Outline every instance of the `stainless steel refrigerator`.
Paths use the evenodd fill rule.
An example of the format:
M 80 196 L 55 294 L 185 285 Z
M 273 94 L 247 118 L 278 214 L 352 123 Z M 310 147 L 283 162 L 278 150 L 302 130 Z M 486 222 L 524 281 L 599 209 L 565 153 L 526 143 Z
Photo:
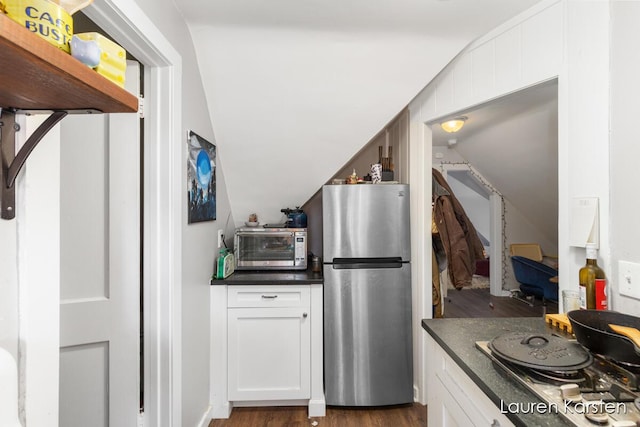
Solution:
M 410 248 L 409 186 L 402 184 L 358 184 L 354 185 L 327 185 L 323 187 L 324 333 L 324 367 L 326 404 L 340 406 L 375 406 L 413 403 Z

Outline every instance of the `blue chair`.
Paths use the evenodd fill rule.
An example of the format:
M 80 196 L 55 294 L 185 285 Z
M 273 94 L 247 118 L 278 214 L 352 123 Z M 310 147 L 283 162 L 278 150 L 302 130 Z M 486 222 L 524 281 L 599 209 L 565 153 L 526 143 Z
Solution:
M 558 276 L 558 270 L 547 265 L 522 256 L 511 256 L 512 265 L 515 277 L 520 285 L 520 290 L 526 297 L 531 295 L 544 300 L 558 301 L 558 284 L 551 281 L 552 278 Z

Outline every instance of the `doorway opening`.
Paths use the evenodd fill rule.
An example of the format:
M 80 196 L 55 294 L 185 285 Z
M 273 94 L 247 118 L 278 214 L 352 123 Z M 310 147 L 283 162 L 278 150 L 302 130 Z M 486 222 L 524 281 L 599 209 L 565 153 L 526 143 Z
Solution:
M 462 311 L 477 317 L 500 317 L 495 305 L 503 298 L 509 298 L 520 286 L 514 275 L 509 254 L 510 245 L 516 243 L 536 243 L 541 246 L 545 255 L 558 255 L 558 83 L 555 79 L 457 113 L 467 117 L 464 127 L 455 134 L 445 133 L 436 122 L 428 123 L 432 131 L 432 166 L 443 173 L 478 231 L 486 251 L 490 265 L 490 285 L 484 289 L 465 289 L 461 292 L 445 290 L 445 318 L 447 304 L 463 293 L 469 298 L 470 292 L 483 296 L 471 299 L 483 307 L 483 312 L 475 312 L 467 307 Z M 537 301 L 533 310 L 557 311 L 557 301 Z M 522 304 L 522 313 L 532 313 L 523 302 L 514 301 L 516 307 Z M 455 316 L 455 308 L 450 310 Z

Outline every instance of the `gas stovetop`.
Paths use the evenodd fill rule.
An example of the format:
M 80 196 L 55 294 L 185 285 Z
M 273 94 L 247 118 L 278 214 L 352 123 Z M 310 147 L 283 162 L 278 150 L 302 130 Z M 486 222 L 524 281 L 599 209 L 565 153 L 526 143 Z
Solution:
M 495 367 L 512 379 L 523 385 L 537 396 L 542 402 L 501 402 L 500 411 L 507 413 L 548 413 L 561 415 L 573 425 L 582 426 L 640 427 L 640 367 L 619 365 L 598 355 L 594 355 L 594 362 L 586 368 L 568 371 L 552 371 L 529 369 L 506 361 L 493 354 L 489 347 L 489 341 L 478 341 L 475 345 L 492 360 Z

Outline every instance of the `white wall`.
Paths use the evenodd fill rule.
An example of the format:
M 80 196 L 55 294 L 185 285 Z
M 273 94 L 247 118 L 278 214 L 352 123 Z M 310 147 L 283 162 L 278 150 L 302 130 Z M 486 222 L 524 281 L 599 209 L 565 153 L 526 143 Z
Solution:
M 619 294 L 619 283 L 624 279 L 618 276 L 617 264 L 619 260 L 640 263 L 640 247 L 637 242 L 639 223 L 640 199 L 637 195 L 638 175 L 638 159 L 640 159 L 640 149 L 637 136 L 637 119 L 640 114 L 638 99 L 640 95 L 640 35 L 640 2 L 631 2 L 617 1 L 612 3 L 611 30 L 612 41 L 611 58 L 611 111 L 608 117 L 611 121 L 610 158 L 609 165 L 611 172 L 611 202 L 610 213 L 611 235 L 611 268 L 608 272 L 611 286 L 610 291 L 613 307 L 618 310 L 636 315 L 640 312 L 640 301 Z
M 471 43 L 420 92 L 410 104 L 410 109 L 415 110 L 419 105 L 424 122 L 433 122 L 456 112 L 463 111 L 538 83 L 553 79 L 563 64 L 563 46 L 561 42 L 563 35 L 564 4 L 562 0 L 543 0 L 533 7 Z
M 8 351 L 16 360 L 17 356 L 17 351 L 18 309 L 17 275 L 16 254 L 17 236 L 16 221 L 6 221 L 2 220 L 0 223 L 0 234 L 2 243 L 0 246 L 0 346 Z
M 18 331 L 10 331 L 11 338 L 18 340 L 20 417 L 25 426 L 50 425 L 51 420 L 58 421 L 58 404 L 59 328 L 60 256 L 60 233 L 59 229 L 60 215 L 60 171 L 59 126 L 56 126 L 45 136 L 31 155 L 16 183 L 16 215 L 15 222 L 18 232 L 16 252 L 9 257 L 17 263 L 18 271 L 17 281 L 11 284 L 16 288 L 20 284 L 18 292 Z M 22 132 L 15 137 L 20 145 L 25 141 L 25 135 L 30 135 L 44 119 L 43 115 L 29 118 L 21 117 L 17 119 L 21 124 Z
M 600 221 L 600 238 L 599 263 L 609 276 L 611 271 L 610 251 L 612 246 L 609 233 L 610 219 L 609 197 L 610 193 L 609 144 L 609 86 L 610 82 L 609 65 L 609 35 L 610 29 L 609 12 L 610 2 L 605 0 L 589 2 L 566 0 L 564 4 L 564 64 L 559 70 L 559 225 L 559 289 L 578 289 L 578 269 L 585 264 L 585 249 L 569 247 L 569 225 L 572 220 L 569 207 L 573 197 L 599 197 Z

